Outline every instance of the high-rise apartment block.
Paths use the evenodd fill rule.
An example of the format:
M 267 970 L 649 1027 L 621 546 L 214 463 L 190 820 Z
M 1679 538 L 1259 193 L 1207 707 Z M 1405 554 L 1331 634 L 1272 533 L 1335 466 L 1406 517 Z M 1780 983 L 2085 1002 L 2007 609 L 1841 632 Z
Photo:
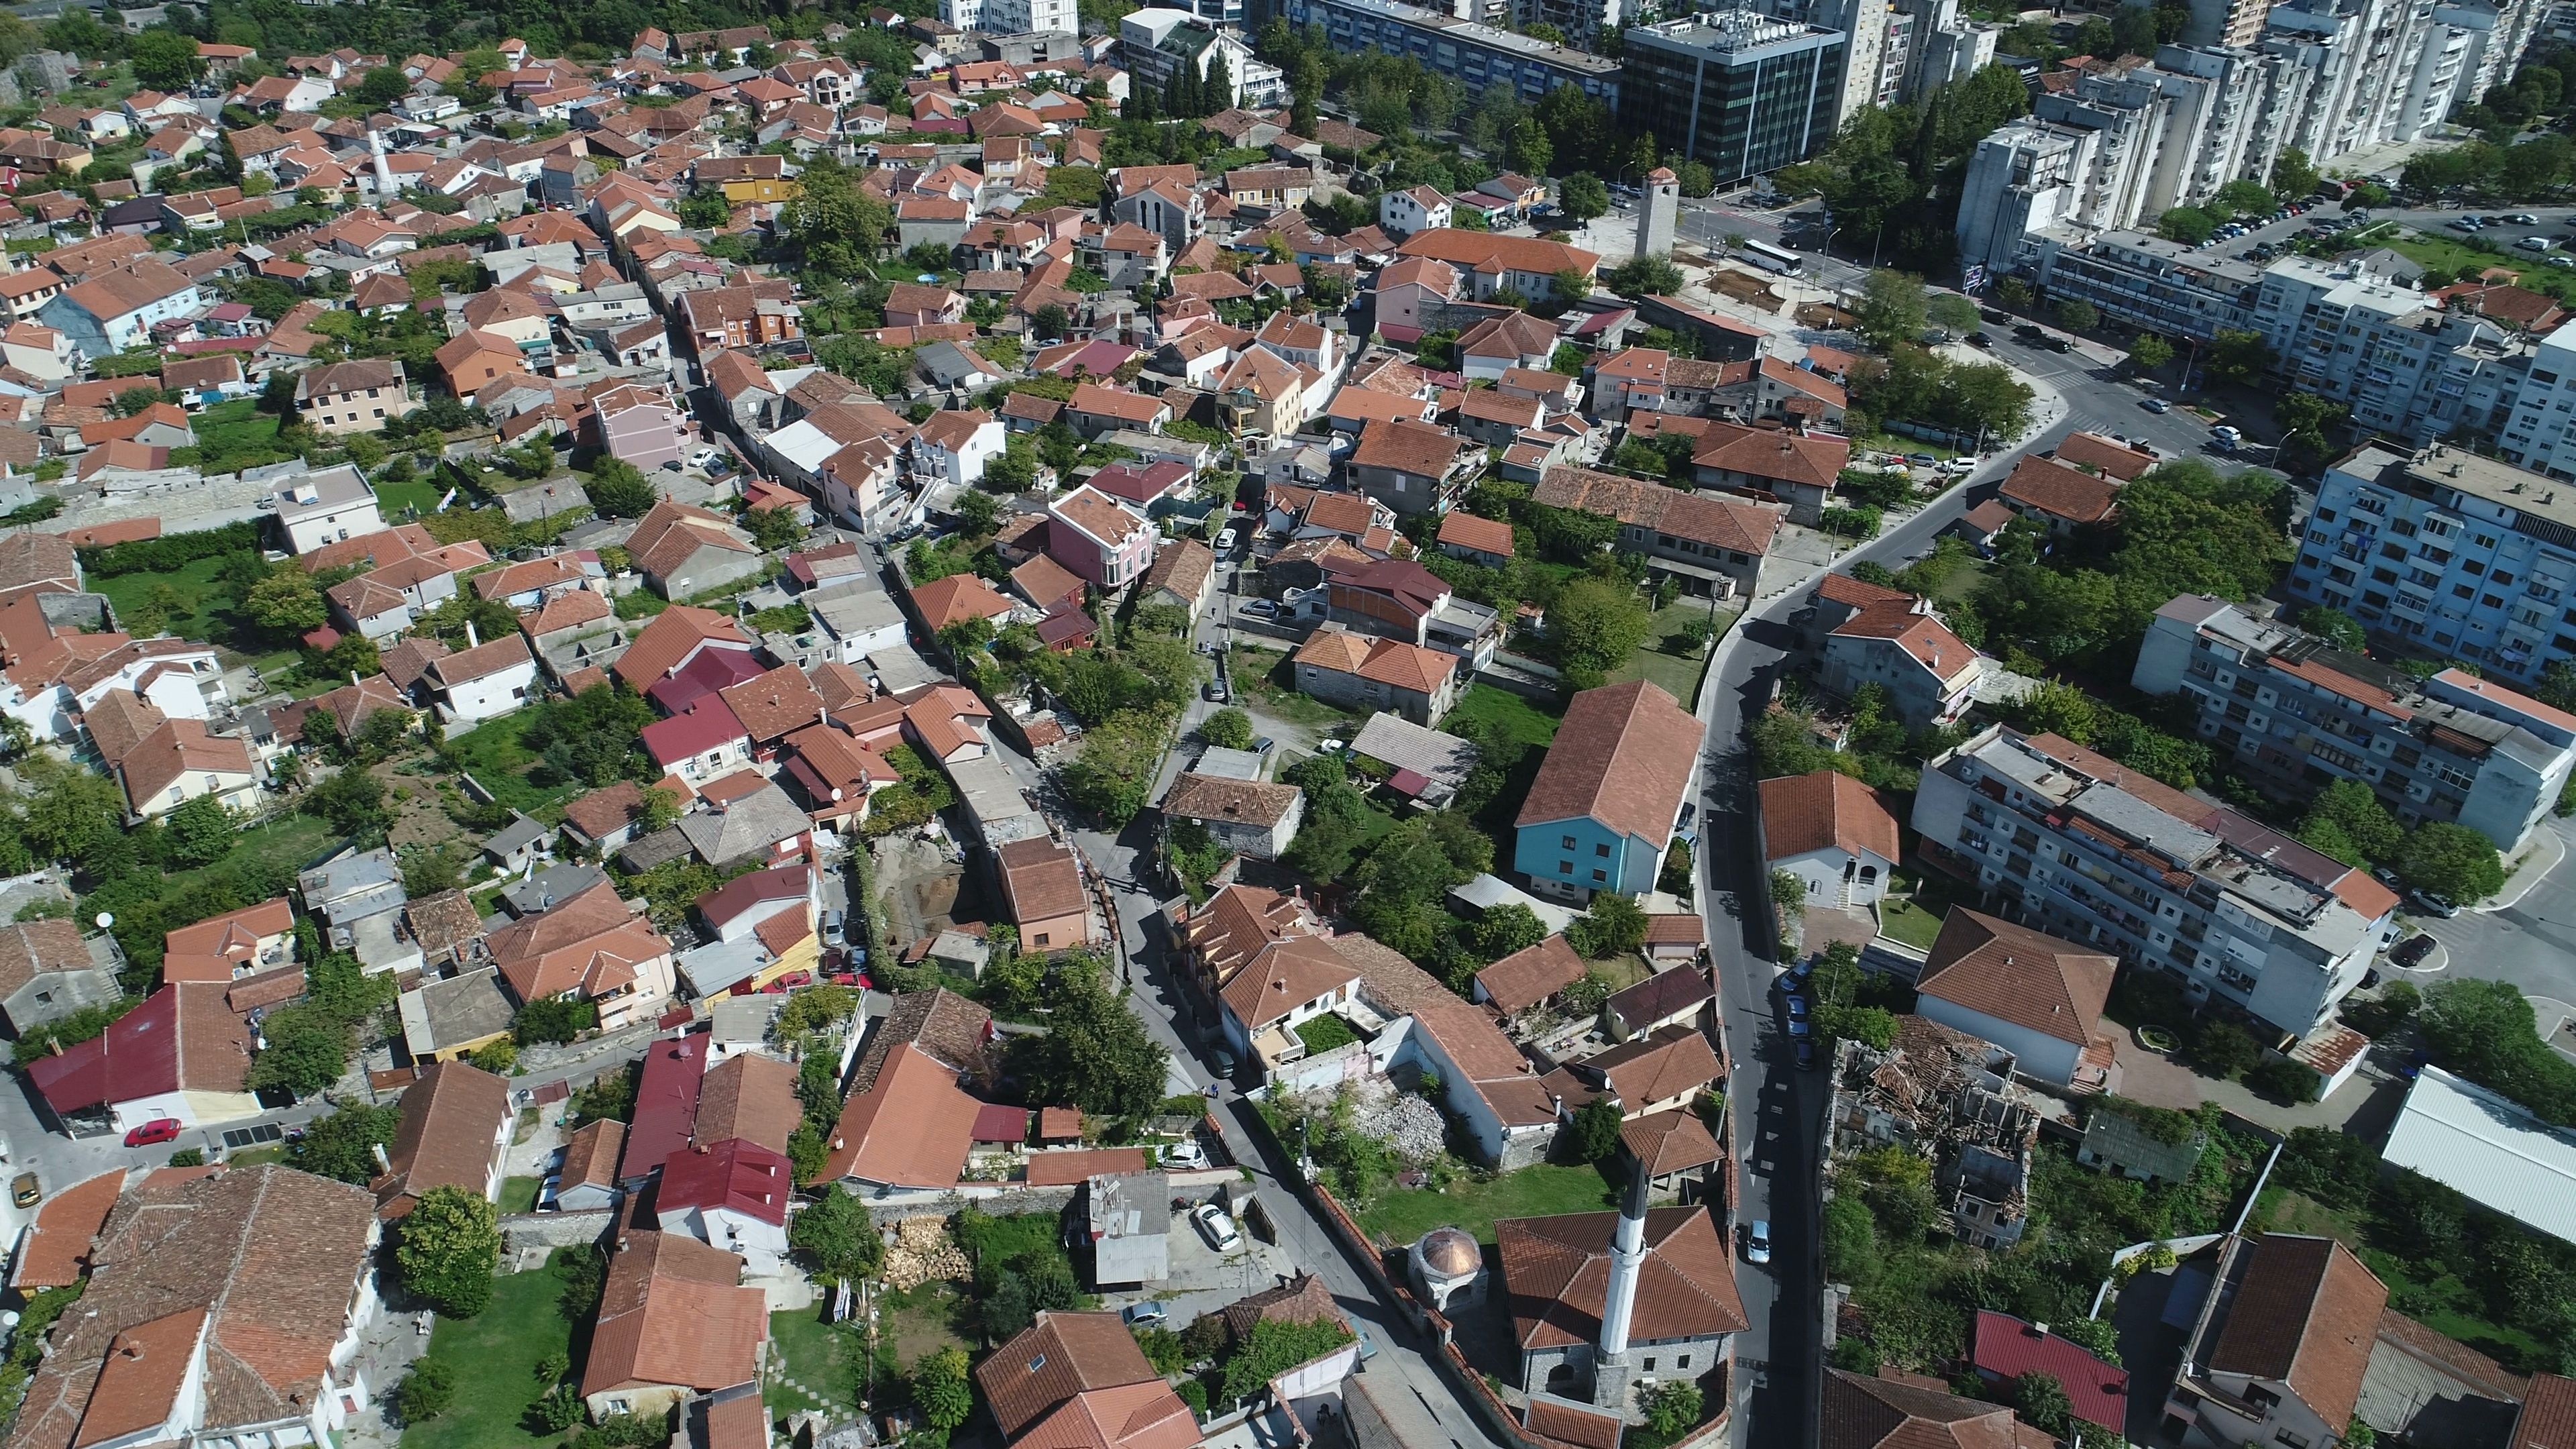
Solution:
M 2478 830 L 2505 852 L 2517 851 L 2554 808 L 2576 762 L 2576 717 L 2484 679 L 2450 669 L 2420 682 L 2375 660 L 2337 650 L 2311 634 L 2213 597 L 2185 594 L 2157 611 L 2142 644 L 2131 682 L 2142 692 L 2186 700 L 2197 714 L 2197 730 L 2269 793 L 2297 803 L 2340 780 L 2368 786 L 2402 824 L 2457 823 Z
M 2372 631 L 2431 653 L 2476 663 L 2487 677 L 2530 687 L 2550 663 L 2576 655 L 2576 487 L 2447 444 L 2411 451 L 2374 440 L 2327 470 L 2286 586 L 2293 598 L 2346 611 Z
M 2361 427 L 2420 442 L 2458 435 L 2496 433 L 2523 379 L 2529 348 L 2499 324 L 2473 313 L 2438 309 L 2417 288 L 2354 262 L 2293 256 L 2276 261 L 2263 271 L 2249 321 L 2279 360 L 2282 378 L 2299 388 L 2348 405 Z
M 1748 8 L 1708 12 L 1626 31 L 1622 91 L 1627 125 L 1654 133 L 1661 145 L 1707 165 L 1723 185 L 1804 160 L 1831 141 L 1842 111 L 1844 35 L 1816 24 L 1773 18 Z
M 2227 1002 L 2288 1036 L 2304 1036 L 2327 1021 L 2396 930 L 2397 897 L 2363 870 L 2346 866 L 2228 808 L 2183 793 L 2054 735 L 2028 736 L 1998 725 L 1926 763 L 1911 818 L 1927 861 L 1969 882 L 2029 925 L 2118 954 L 2127 969 L 2153 971 L 2177 983 L 2192 1001 Z

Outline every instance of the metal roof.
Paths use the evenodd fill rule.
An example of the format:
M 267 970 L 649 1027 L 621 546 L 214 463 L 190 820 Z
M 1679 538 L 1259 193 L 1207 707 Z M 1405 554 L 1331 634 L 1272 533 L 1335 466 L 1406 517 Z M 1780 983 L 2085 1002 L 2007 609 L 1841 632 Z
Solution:
M 2576 1242 L 2576 1134 L 2547 1126 L 2515 1102 L 2428 1064 L 2420 1071 L 2392 1130 L 2382 1158 L 2459 1191 L 2479 1204 L 2567 1242 Z

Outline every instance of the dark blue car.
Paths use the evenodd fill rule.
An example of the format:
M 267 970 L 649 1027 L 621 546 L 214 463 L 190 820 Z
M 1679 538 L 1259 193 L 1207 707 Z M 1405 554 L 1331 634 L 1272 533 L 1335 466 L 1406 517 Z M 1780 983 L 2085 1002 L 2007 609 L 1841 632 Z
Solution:
M 1794 1061 L 1796 1068 L 1803 1071 L 1814 1070 L 1817 1064 L 1817 1045 L 1811 1037 L 1794 1037 L 1792 1041 Z
M 1803 1022 L 1808 1019 L 1811 1013 L 1811 1005 L 1808 998 L 1804 994 L 1790 993 L 1786 999 L 1788 1017 L 1793 1022 Z

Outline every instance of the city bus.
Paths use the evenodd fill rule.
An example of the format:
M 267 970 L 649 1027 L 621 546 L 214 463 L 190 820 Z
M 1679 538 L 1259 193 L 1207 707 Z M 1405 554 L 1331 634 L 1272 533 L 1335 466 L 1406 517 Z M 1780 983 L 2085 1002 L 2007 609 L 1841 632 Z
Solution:
M 1735 249 L 1736 255 L 1741 259 L 1759 267 L 1789 276 L 1799 276 L 1803 270 L 1803 261 L 1798 255 L 1784 248 L 1755 239 L 1748 238 Z

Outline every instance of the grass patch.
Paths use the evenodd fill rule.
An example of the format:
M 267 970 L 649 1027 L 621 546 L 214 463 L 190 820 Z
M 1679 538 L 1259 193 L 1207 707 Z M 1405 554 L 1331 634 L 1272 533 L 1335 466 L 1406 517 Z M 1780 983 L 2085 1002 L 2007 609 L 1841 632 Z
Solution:
M 1286 651 L 1236 645 L 1228 652 L 1229 679 L 1235 689 L 1262 706 L 1265 712 L 1297 724 L 1326 729 L 1354 722 L 1360 717 L 1297 692 L 1291 686 Z
M 558 1306 L 564 1281 L 551 1271 L 540 1270 L 497 1277 L 490 1306 L 473 1320 L 438 1319 L 429 1354 L 454 1368 L 460 1389 L 451 1407 L 439 1417 L 404 1429 L 403 1449 L 513 1449 L 559 1440 L 561 1435 L 531 1435 L 523 1420 L 547 1386 L 536 1380 L 535 1365 L 550 1353 L 570 1358 L 571 1326 Z
M 220 860 L 194 870 L 169 873 L 166 894 L 176 894 L 205 877 L 236 868 L 241 862 L 253 859 L 271 859 L 292 862 L 299 871 L 317 862 L 318 858 L 338 843 L 340 836 L 323 820 L 301 814 L 290 814 L 240 831 L 230 852 Z
M 432 512 L 446 492 L 446 487 L 435 479 L 416 479 L 395 483 L 378 483 L 374 485 L 381 511 L 389 522 L 402 516 L 406 508 L 423 515 Z
M 1337 1014 L 1326 1012 L 1307 1019 L 1296 1026 L 1296 1033 L 1311 1055 L 1320 1055 L 1359 1040 L 1356 1031 Z
M 1686 626 L 1712 618 L 1707 601 L 1684 598 L 1653 614 L 1646 642 L 1630 656 L 1629 660 L 1608 675 L 1609 683 L 1643 679 L 1655 684 L 1688 707 L 1695 698 L 1707 649 L 1676 645 L 1670 641 Z M 1717 617 L 1720 629 L 1733 618 L 1733 611 L 1720 610 Z
M 828 1397 L 819 1407 L 848 1409 L 855 1406 L 857 1382 L 865 1352 L 849 1329 L 821 1322 L 813 1309 L 773 1313 L 770 1320 L 774 1350 L 772 1360 L 777 1372 L 803 1388 Z M 814 1396 L 783 1388 L 779 1390 L 792 1399 L 809 1399 Z
M 285 1164 L 288 1157 L 287 1149 L 282 1144 L 273 1144 L 231 1152 L 222 1159 L 231 1168 L 245 1168 L 265 1164 Z
M 535 1212 L 542 1186 L 540 1177 L 512 1176 L 504 1179 L 497 1208 L 502 1214 Z
M 1473 721 L 1488 725 L 1502 724 L 1511 738 L 1527 745 L 1544 748 L 1552 743 L 1563 713 L 1560 705 L 1540 703 L 1491 685 L 1473 684 L 1442 724 L 1454 733 L 1460 722 Z M 1691 666 L 1695 678 L 1697 665 Z
M 1880 902 L 1880 928 L 1885 935 L 1918 949 L 1929 950 L 1941 929 L 1943 918 L 1909 901 L 1889 897 Z
M 178 637 L 223 644 L 236 634 L 239 627 L 231 614 L 232 601 L 229 590 L 216 580 L 225 560 L 219 556 L 195 560 L 170 573 L 136 572 L 106 577 L 91 575 L 86 587 L 109 598 L 120 626 L 140 636 L 165 631 Z
M 1356 1216 L 1360 1226 L 1373 1235 L 1408 1244 L 1437 1226 L 1450 1225 L 1465 1229 L 1483 1243 L 1494 1242 L 1493 1222 L 1498 1219 L 1557 1215 L 1616 1207 L 1616 1188 L 1596 1166 L 1567 1167 L 1540 1164 L 1483 1180 L 1462 1180 L 1443 1191 L 1392 1192 Z
M 531 776 L 540 759 L 522 741 L 529 721 L 517 713 L 492 720 L 467 733 L 448 737 L 447 745 L 470 774 L 488 790 L 501 805 L 549 821 L 560 819 L 560 807 L 584 788 L 576 781 L 540 786 Z
M 2483 1316 L 2483 1297 L 2454 1277 L 2371 1245 L 2360 1214 L 2333 1209 L 2298 1192 L 2271 1186 L 2260 1197 L 2252 1218 L 2266 1231 L 2337 1238 L 2353 1251 L 2389 1288 L 2391 1306 L 2431 1328 L 2511 1365 L 2545 1363 L 2551 1354 L 2537 1337 Z
M 244 398 L 207 407 L 192 422 L 197 441 L 197 461 L 202 472 L 211 475 L 289 459 L 294 455 L 277 444 L 280 418 L 259 411 L 257 398 Z

